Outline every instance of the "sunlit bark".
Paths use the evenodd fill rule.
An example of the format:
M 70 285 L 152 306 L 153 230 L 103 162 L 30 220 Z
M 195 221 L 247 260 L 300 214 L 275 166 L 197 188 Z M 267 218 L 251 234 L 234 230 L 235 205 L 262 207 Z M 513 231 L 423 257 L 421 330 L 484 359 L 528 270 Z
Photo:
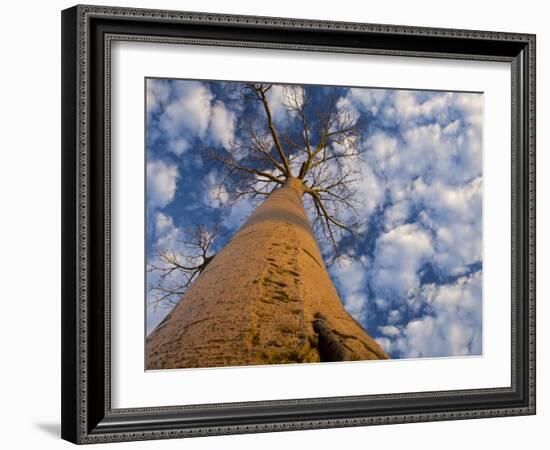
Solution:
M 333 361 L 384 359 L 388 357 L 381 348 L 345 310 L 327 271 L 302 203 L 302 197 L 307 189 L 299 178 L 290 177 L 259 206 L 226 246 L 218 253 L 188 289 L 177 305 L 147 339 L 147 365 L 148 369 Z

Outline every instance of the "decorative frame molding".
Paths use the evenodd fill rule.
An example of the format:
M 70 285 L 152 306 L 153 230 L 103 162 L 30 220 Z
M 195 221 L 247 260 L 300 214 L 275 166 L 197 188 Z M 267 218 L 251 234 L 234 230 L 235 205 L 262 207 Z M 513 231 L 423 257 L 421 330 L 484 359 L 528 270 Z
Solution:
M 353 426 L 535 414 L 535 35 L 523 34 L 248 16 L 227 15 L 78 5 L 62 13 L 62 294 L 62 437 L 76 443 L 90 443 Z M 111 409 L 110 393 L 110 83 L 111 43 L 117 40 L 284 49 L 510 62 L 512 69 L 512 383 L 509 388 L 503 388 L 324 398 L 131 409 Z

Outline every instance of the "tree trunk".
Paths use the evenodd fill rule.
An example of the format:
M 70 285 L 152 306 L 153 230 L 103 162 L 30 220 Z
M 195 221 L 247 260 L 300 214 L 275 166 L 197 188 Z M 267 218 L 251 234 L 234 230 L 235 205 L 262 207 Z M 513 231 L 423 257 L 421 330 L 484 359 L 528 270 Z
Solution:
M 324 264 L 301 200 L 304 188 L 300 180 L 290 177 L 285 185 L 272 193 L 255 211 L 225 247 L 215 257 L 183 296 L 178 304 L 147 338 L 146 349 L 147 369 L 229 366 L 261 364 L 383 359 L 389 358 L 382 349 L 344 309 Z

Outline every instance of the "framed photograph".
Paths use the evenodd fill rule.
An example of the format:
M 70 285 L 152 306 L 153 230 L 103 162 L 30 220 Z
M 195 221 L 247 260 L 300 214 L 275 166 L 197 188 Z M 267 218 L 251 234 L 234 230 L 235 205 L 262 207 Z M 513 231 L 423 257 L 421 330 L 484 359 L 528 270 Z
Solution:
M 535 414 L 535 35 L 91 6 L 77 6 L 62 11 L 62 437 L 76 444 Z

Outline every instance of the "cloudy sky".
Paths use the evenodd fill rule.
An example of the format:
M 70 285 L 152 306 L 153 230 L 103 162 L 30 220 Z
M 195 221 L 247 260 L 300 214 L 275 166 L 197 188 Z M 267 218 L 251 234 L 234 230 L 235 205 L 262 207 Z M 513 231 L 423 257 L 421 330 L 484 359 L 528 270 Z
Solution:
M 354 258 L 330 267 L 330 273 L 346 308 L 384 348 L 394 358 L 478 355 L 482 352 L 482 148 L 483 94 L 386 89 L 304 86 L 315 102 L 329 91 L 337 95 L 339 104 L 354 111 L 361 120 L 365 154 L 360 164 L 361 180 L 358 186 L 361 204 L 360 213 L 366 225 L 360 237 L 344 243 Z M 146 245 L 148 261 L 154 262 L 154 247 L 178 249 L 178 240 L 188 228 L 196 224 L 210 225 L 220 220 L 223 233 L 216 242 L 216 249 L 221 248 L 253 210 L 253 205 L 246 198 L 230 208 L 227 204 L 225 192 L 213 188 L 221 178 L 220 170 L 206 156 L 207 148 L 222 153 L 229 150 L 232 142 L 245 136 L 239 124 L 247 114 L 257 114 L 232 95 L 231 82 L 147 79 L 146 84 L 147 132 L 147 227 Z M 284 106 L 284 86 L 275 85 L 268 94 L 276 126 L 292 127 L 294 118 Z M 147 308 L 147 332 L 151 331 L 169 310 Z M 148 283 L 155 283 L 157 275 L 148 273 Z

